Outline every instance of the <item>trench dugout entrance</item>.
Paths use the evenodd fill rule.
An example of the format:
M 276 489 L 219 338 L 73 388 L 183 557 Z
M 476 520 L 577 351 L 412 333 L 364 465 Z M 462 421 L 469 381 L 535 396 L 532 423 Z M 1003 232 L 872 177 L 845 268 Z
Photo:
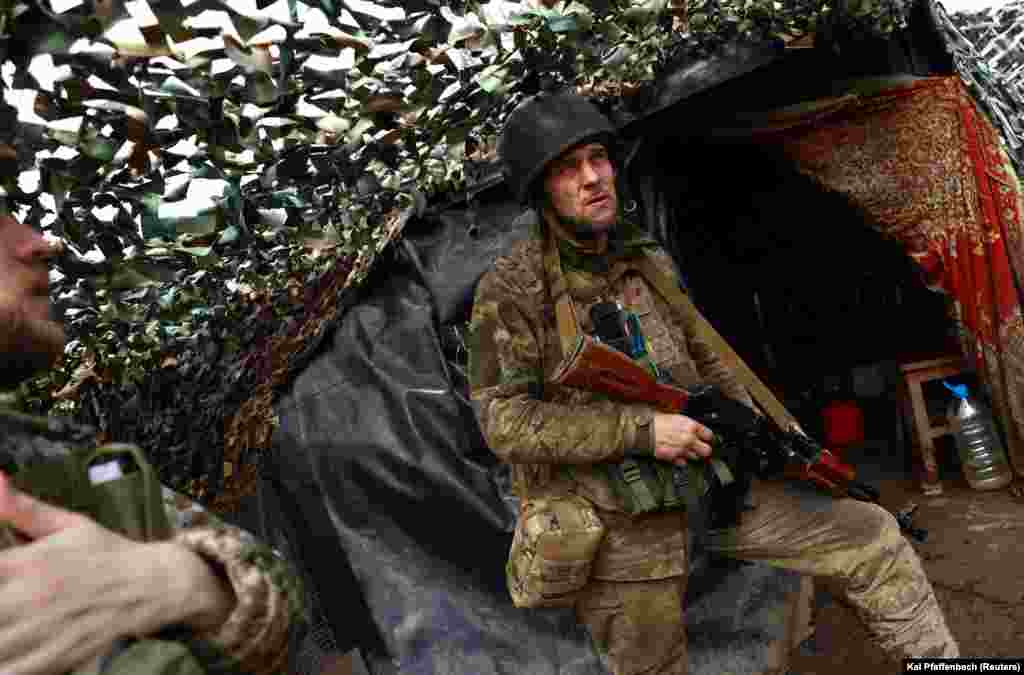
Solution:
M 951 300 L 945 293 L 928 288 L 916 262 L 908 256 L 904 244 L 877 231 L 866 214 L 844 196 L 827 189 L 806 176 L 776 150 L 748 142 L 677 139 L 650 142 L 634 166 L 634 173 L 655 167 L 663 217 L 659 223 L 661 239 L 674 258 L 697 306 L 817 441 L 827 441 L 823 408 L 834 400 L 854 400 L 863 413 L 864 442 L 851 445 L 845 458 L 873 475 L 871 464 L 883 463 L 917 473 L 920 461 L 912 450 L 912 432 L 902 420 L 900 364 L 960 353 L 956 326 L 951 317 Z M 959 472 L 950 436 L 935 440 L 941 469 L 948 476 Z M 930 413 L 942 416 L 948 392 L 937 382 L 926 385 Z

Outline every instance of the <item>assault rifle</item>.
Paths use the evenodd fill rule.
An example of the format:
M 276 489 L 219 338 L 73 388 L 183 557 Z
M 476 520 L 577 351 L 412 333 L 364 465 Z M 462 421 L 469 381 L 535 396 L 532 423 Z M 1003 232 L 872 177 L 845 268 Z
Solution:
M 848 496 L 862 501 L 878 504 L 880 495 L 876 488 L 856 480 L 856 470 L 798 429 L 782 429 L 747 406 L 726 396 L 716 387 L 708 385 L 685 388 L 659 382 L 651 372 L 625 354 L 583 334 L 552 377 L 553 383 L 601 393 L 625 402 L 646 403 L 665 413 L 683 413 L 711 429 L 721 439 L 742 449 L 742 462 L 760 477 L 784 476 L 806 481 L 838 497 Z M 910 509 L 894 514 L 902 531 L 915 540 L 924 542 L 927 531 L 912 525 Z

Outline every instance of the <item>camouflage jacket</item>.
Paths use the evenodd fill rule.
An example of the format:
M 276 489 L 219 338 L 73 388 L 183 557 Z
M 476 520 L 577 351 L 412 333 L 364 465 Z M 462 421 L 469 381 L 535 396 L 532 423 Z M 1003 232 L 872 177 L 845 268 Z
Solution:
M 562 357 L 554 307 L 543 262 L 545 228 L 534 227 L 533 235 L 499 258 L 478 284 L 470 326 L 470 383 L 472 400 L 488 446 L 512 468 L 513 487 L 519 497 L 577 493 L 596 505 L 608 531 L 595 562 L 593 577 L 608 580 L 636 580 L 664 578 L 685 573 L 685 513 L 674 511 L 629 517 L 599 464 L 621 461 L 627 452 L 653 454 L 653 409 L 645 405 L 623 404 L 594 393 L 555 386 L 548 381 Z M 746 391 L 706 343 L 697 338 L 692 322 L 669 306 L 634 268 L 613 279 L 609 273 L 613 264 L 650 253 L 665 271 L 677 276 L 670 257 L 636 226 L 622 225 L 606 256 L 588 255 L 574 241 L 559 238 L 559 252 L 565 279 L 584 333 L 593 331 L 588 312 L 596 302 L 615 301 L 638 316 L 653 361 L 682 387 L 705 382 L 719 385 L 727 395 L 751 403 Z
M 173 531 L 173 540 L 191 549 L 216 568 L 220 575 L 231 583 L 238 604 L 225 623 L 214 632 L 187 635 L 185 639 L 197 641 L 210 672 L 240 672 L 262 675 L 285 672 L 290 633 L 297 630 L 304 620 L 301 583 L 294 569 L 278 554 L 258 541 L 246 531 L 225 523 L 185 496 L 163 487 L 163 504 Z M 66 454 L 69 447 L 81 447 L 92 442 L 81 428 L 56 419 L 23 415 L 0 407 L 0 470 L 16 474 L 18 469 L 46 459 L 56 459 Z

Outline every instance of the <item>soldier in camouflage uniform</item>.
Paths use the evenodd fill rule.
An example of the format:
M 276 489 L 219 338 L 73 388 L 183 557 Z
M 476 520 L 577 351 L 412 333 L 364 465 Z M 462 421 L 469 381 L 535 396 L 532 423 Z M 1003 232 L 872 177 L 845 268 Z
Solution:
M 282 672 L 286 660 L 289 631 L 299 627 L 303 616 L 299 582 L 286 561 L 243 531 L 222 523 L 183 496 L 165 490 L 165 505 L 176 531 L 169 540 L 140 543 L 111 532 L 83 515 L 60 509 L 16 490 L 7 474 L 0 472 L 0 520 L 16 531 L 20 545 L 0 551 L 0 672 L 14 674 L 63 673 L 96 662 L 121 638 L 156 634 L 164 629 L 184 627 L 196 644 L 205 645 L 209 672 L 236 671 L 263 674 Z M 5 385 L 11 387 L 36 370 L 47 366 L 63 352 L 64 336 L 60 325 L 51 319 L 48 292 L 48 263 L 56 249 L 37 232 L 8 215 L 0 215 L 0 358 Z M 21 461 L 57 455 L 67 444 L 82 443 L 81 431 L 52 419 L 29 417 L 0 408 L 0 468 L 9 471 Z
M 679 385 L 716 384 L 729 396 L 752 405 L 747 391 L 695 331 L 693 322 L 673 309 L 631 262 L 650 255 L 664 271 L 677 279 L 671 259 L 642 230 L 623 219 L 615 184 L 614 130 L 598 110 L 579 96 L 540 95 L 512 112 L 498 147 L 509 185 L 537 214 L 533 235 L 498 260 L 478 285 L 471 320 L 471 396 L 484 434 L 492 450 L 511 467 L 514 488 L 519 498 L 579 495 L 594 505 L 607 530 L 592 566 L 591 579 L 575 601 L 576 611 L 617 675 L 647 673 L 686 673 L 687 661 L 683 606 L 687 569 L 687 516 L 684 508 L 631 516 L 603 468 L 632 454 L 677 464 L 711 455 L 712 430 L 683 415 L 663 415 L 644 405 L 623 404 L 583 390 L 560 387 L 548 381 L 563 355 L 557 306 L 561 291 L 568 292 L 579 331 L 592 332 L 588 309 L 599 301 L 613 301 L 637 315 L 652 360 Z M 738 528 L 709 532 L 707 548 L 717 553 L 770 564 L 827 579 L 854 608 L 874 639 L 892 657 L 954 657 L 959 653 L 919 559 L 890 513 L 873 504 L 821 495 L 800 485 L 754 481 L 750 496 L 755 508 L 744 513 Z M 556 251 L 559 265 L 552 265 L 545 251 Z

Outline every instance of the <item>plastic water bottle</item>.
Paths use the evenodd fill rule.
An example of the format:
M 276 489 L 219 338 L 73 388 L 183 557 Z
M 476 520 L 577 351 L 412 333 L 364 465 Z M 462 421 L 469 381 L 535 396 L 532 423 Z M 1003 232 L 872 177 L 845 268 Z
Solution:
M 965 478 L 971 487 L 978 490 L 995 490 L 1007 486 L 1012 480 L 1012 473 L 1003 444 L 989 410 L 977 400 L 969 396 L 966 385 L 951 385 L 944 380 L 944 385 L 956 396 L 948 409 L 948 422 L 954 434 Z

